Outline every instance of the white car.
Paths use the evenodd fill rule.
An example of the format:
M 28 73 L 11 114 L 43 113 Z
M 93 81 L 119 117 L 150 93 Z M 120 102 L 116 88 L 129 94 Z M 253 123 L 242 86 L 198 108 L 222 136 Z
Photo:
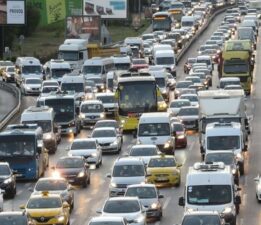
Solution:
M 109 224 L 107 225 L 111 224 L 124 225 L 128 225 L 128 224 L 127 220 L 123 217 L 113 217 L 115 216 L 110 217 L 104 216 L 105 217 L 101 216 L 97 216 L 99 217 L 92 217 L 88 224 L 89 225 L 102 225 Z
M 194 106 L 198 107 L 199 105 L 198 98 L 197 94 L 182 94 L 180 97 L 180 99 L 188 99 L 190 102 L 192 106 Z
M 101 213 L 102 216 L 110 216 L 122 217 L 126 218 L 129 224 L 136 225 L 145 225 L 146 223 L 146 211 L 138 197 L 115 197 L 107 199 L 101 211 L 98 210 L 97 213 Z
M 261 178 L 259 173 L 258 175 L 255 179 L 254 177 L 254 181 L 256 182 L 256 198 L 258 202 L 261 202 Z
M 104 152 L 120 152 L 122 147 L 122 136 L 118 134 L 118 133 L 115 128 L 111 127 L 103 127 L 101 128 L 95 128 L 92 132 L 91 137 L 96 139 L 101 147 L 103 153 Z
M 42 79 L 40 78 L 24 78 L 22 83 L 21 84 L 21 90 L 24 95 L 33 94 L 40 94 L 42 83 Z
M 58 81 L 54 80 L 46 80 L 42 82 L 42 87 L 49 86 L 54 86 L 59 87 L 59 85 Z
M 41 95 L 42 97 L 47 96 L 52 92 L 56 92 L 59 91 L 59 87 L 57 86 L 42 86 L 41 91 Z
M 135 145 L 131 147 L 129 155 L 130 156 L 132 157 L 141 159 L 143 161 L 145 165 L 147 165 L 151 157 L 157 155 L 161 153 L 156 145 L 145 145 L 141 144 L 139 145 Z
M 191 103 L 189 99 L 176 99 L 172 101 L 171 102 L 168 109 L 167 110 L 171 115 L 176 116 L 180 110 L 181 107 L 186 106 L 191 106 Z
M 68 155 L 69 156 L 84 156 L 82 157 L 86 158 L 87 162 L 91 164 L 95 164 L 98 169 L 102 164 L 102 153 L 101 148 L 98 143 L 96 139 L 90 138 L 84 138 L 82 139 L 75 139 L 72 143 L 69 150 Z
M 118 111 L 118 103 L 116 102 L 115 95 L 114 93 L 97 93 L 96 95 L 96 99 L 101 101 L 105 110 L 105 113 L 106 115 L 115 116 L 117 111 Z

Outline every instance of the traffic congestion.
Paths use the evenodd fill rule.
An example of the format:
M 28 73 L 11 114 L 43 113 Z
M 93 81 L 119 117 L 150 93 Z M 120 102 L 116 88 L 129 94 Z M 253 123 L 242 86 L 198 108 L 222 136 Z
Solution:
M 258 116 L 256 99 L 260 98 L 258 90 L 259 26 L 261 16 L 261 1 L 239 1 L 235 2 L 211 1 L 175 1 L 165 0 L 158 4 L 151 4 L 153 13 L 151 25 L 145 33 L 137 37 L 127 37 L 123 42 L 112 47 L 111 51 L 119 50 L 119 54 L 102 57 L 102 49 L 91 51 L 85 39 L 67 39 L 59 46 L 57 59 L 41 62 L 36 57 L 18 57 L 15 62 L 0 60 L 0 73 L 3 82 L 16 86 L 22 94 L 22 111 L 0 133 L 0 225 L 16 224 L 21 225 L 103 225 L 107 224 L 128 225 L 162 224 L 203 225 L 226 225 L 259 224 L 261 193 L 261 178 L 258 172 L 258 142 L 259 134 L 254 127 L 258 125 L 253 123 Z

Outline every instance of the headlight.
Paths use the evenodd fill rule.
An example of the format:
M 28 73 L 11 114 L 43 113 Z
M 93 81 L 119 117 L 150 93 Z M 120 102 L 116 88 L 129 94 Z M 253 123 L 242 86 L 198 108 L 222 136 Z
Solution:
M 47 134 L 43 136 L 45 137 L 43 138 L 47 139 L 51 139 L 52 138 L 51 134 Z
M 30 90 L 31 88 L 27 86 L 25 86 L 26 91 L 27 90 Z
M 97 153 L 95 152 L 90 155 L 93 157 L 97 157 Z
M 232 169 L 232 174 L 235 175 L 236 173 L 236 169 Z
M 118 143 L 116 139 L 113 143 L 110 144 L 112 145 L 117 145 Z
M 170 146 L 169 140 L 168 142 L 164 144 L 164 148 L 169 148 Z
M 126 122 L 123 118 L 123 120 L 121 120 L 121 123 L 124 124 Z
M 115 187 L 113 188 L 117 187 L 117 184 L 113 182 L 112 181 L 110 185 L 112 186 L 110 187 Z
M 152 203 L 151 205 L 151 209 L 156 209 L 158 206 L 158 204 L 156 203 Z
M 82 119 L 85 118 L 85 114 L 84 113 L 80 113 L 79 117 Z
M 56 217 L 58 221 L 59 222 L 63 222 L 65 219 L 66 218 L 62 215 L 60 215 Z
M 145 217 L 141 216 L 134 221 L 138 223 L 139 223 L 143 222 L 144 218 Z
M 11 176 L 10 178 L 4 180 L 4 183 L 7 184 L 12 182 Z
M 84 171 L 83 171 L 79 172 L 79 173 L 77 177 L 84 177 L 85 174 Z
M 225 214 L 230 214 L 232 212 L 232 208 L 230 207 L 226 207 L 223 212 Z
M 101 113 L 100 116 L 100 118 L 104 118 L 105 117 L 104 113 Z
M 242 156 L 239 152 L 236 156 L 237 159 L 242 159 Z
M 185 137 L 185 135 L 180 135 L 176 138 L 179 139 L 184 139 Z
M 53 173 L 52 171 L 52 177 L 59 178 L 61 177 L 60 173 L 58 171 L 54 171 Z

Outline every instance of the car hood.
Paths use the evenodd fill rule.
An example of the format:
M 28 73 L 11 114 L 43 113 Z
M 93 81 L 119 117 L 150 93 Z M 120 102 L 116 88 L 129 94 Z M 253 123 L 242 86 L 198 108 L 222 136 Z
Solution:
M 96 152 L 96 149 L 92 149 L 88 150 L 78 149 L 80 150 L 70 150 L 68 153 L 68 155 L 77 156 L 90 156 L 91 154 Z
M 57 169 L 58 172 L 62 175 L 75 175 L 79 173 L 81 171 L 82 171 L 83 168 L 64 168 L 62 169 Z
M 106 143 L 112 143 L 117 140 L 116 137 L 108 137 L 104 138 L 106 137 L 103 137 L 99 138 L 95 138 L 98 142 L 99 143 L 101 144 Z
M 125 184 L 129 185 L 134 184 L 139 184 L 143 182 L 145 182 L 145 176 L 136 176 L 134 177 L 112 177 L 111 182 L 117 184 Z
M 102 216 L 111 217 L 111 216 L 116 217 L 123 217 L 127 219 L 128 220 L 134 220 L 140 217 L 141 214 L 142 216 L 141 212 L 129 213 L 110 213 L 102 212 Z
M 179 119 L 188 121 L 189 120 L 195 120 L 199 119 L 199 116 L 197 115 L 189 115 L 187 116 L 179 116 Z
M 158 203 L 158 199 L 156 198 L 152 198 L 148 199 L 144 198 L 139 198 L 141 202 L 144 207 L 148 208 L 154 203 Z
M 29 213 L 30 217 L 51 217 L 62 214 L 63 213 L 61 208 L 52 208 L 50 209 L 27 209 L 25 210 Z
M 157 173 L 171 173 L 178 170 L 176 167 L 154 167 L 152 168 L 148 167 L 147 170 L 147 172 L 152 174 Z
M 26 87 L 33 88 L 41 88 L 41 84 L 25 84 Z

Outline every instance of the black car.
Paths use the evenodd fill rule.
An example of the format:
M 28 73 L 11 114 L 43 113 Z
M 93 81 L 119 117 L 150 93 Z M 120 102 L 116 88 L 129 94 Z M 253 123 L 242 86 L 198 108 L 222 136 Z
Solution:
M 13 212 L 9 211 L 10 212 L 1 212 L 0 215 L 0 224 L 3 225 L 15 225 L 13 224 L 20 225 L 35 225 L 35 224 L 32 219 L 30 219 L 28 215 L 24 212 L 22 212 L 16 211 L 18 212 L 12 211 Z
M 0 189 L 4 190 L 4 196 L 7 197 L 14 198 L 16 194 L 16 178 L 13 172 L 10 168 L 9 163 L 5 162 L 0 162 Z
M 67 157 L 62 157 L 57 161 L 56 166 L 52 168 L 56 170 L 54 171 L 59 174 L 62 178 L 63 177 L 68 180 L 69 183 L 77 185 L 81 185 L 83 187 L 87 187 L 88 184 L 90 184 L 90 172 L 88 163 L 87 163 L 83 157 L 75 156 L 65 156 Z

